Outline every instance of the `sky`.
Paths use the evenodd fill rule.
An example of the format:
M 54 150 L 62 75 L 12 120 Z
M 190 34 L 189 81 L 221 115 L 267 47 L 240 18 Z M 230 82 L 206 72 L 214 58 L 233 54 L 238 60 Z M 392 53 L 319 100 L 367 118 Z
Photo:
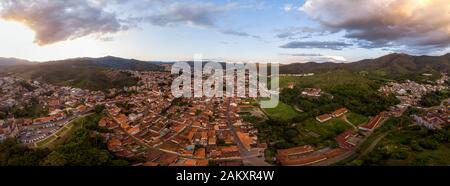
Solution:
M 94 57 L 113 56 L 151 61 L 168 61 L 191 60 L 195 54 L 202 54 L 204 59 L 209 60 L 239 62 L 277 62 L 282 63 L 305 62 L 349 62 L 378 57 L 391 53 L 406 53 L 416 55 L 439 55 L 450 52 L 450 3 L 446 0 L 307 0 L 115 0 L 1 0 L 0 5 L 0 56 L 20 58 L 35 61 L 57 60 L 78 57 Z

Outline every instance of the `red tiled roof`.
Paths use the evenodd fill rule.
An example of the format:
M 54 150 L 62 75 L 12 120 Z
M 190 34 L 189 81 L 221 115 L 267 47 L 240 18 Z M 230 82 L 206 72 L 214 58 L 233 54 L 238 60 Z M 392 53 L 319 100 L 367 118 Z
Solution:
M 303 154 L 314 151 L 314 149 L 313 147 L 309 145 L 304 145 L 306 146 L 292 147 L 294 148 L 285 149 L 281 149 L 277 151 L 277 156 L 283 156 L 296 155 Z
M 330 119 L 331 119 L 331 115 L 327 114 L 323 114 L 323 115 L 318 116 L 315 118 L 321 121 L 324 121 Z
M 350 129 L 342 133 L 337 136 L 336 136 L 335 140 L 336 140 L 340 147 L 348 150 L 352 149 L 354 146 L 351 144 L 347 142 L 347 140 L 350 136 L 355 135 L 354 131 Z
M 344 114 L 345 113 L 349 111 L 345 108 L 341 108 L 337 110 L 332 113 L 332 114 L 337 116 L 340 115 Z
M 362 130 L 372 130 L 377 127 L 380 122 L 382 117 L 380 116 L 382 115 L 378 115 L 373 118 L 366 124 L 360 126 L 358 127 Z

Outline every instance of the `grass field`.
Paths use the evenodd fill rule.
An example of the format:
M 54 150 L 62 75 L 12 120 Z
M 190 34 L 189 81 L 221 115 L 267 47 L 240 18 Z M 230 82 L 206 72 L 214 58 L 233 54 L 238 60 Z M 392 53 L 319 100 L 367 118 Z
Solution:
M 313 132 L 319 135 L 321 139 L 331 138 L 334 137 L 347 129 L 351 128 L 350 127 L 347 123 L 340 118 L 335 118 L 323 123 L 318 122 L 316 119 L 312 118 L 298 124 L 297 125 L 298 130 L 306 133 L 309 132 Z
M 357 126 L 358 125 L 360 125 L 368 122 L 369 120 L 369 118 L 365 116 L 355 113 L 351 112 L 348 112 L 347 114 L 346 112 L 346 116 L 348 120 L 349 121 L 353 124 Z
M 277 120 L 288 121 L 289 121 L 297 116 L 298 116 L 298 112 L 294 110 L 294 108 L 293 107 L 282 102 L 279 102 L 278 106 L 274 108 L 265 108 L 264 110 L 267 115 L 272 118 Z
M 299 144 L 304 144 L 315 145 L 319 147 L 323 147 L 328 146 L 332 144 L 336 144 L 334 138 L 339 134 L 348 129 L 353 128 L 348 124 L 341 118 L 335 118 L 323 123 L 318 122 L 315 118 L 310 118 L 300 123 L 296 124 L 296 129 L 300 132 L 299 137 L 295 140 L 298 140 Z

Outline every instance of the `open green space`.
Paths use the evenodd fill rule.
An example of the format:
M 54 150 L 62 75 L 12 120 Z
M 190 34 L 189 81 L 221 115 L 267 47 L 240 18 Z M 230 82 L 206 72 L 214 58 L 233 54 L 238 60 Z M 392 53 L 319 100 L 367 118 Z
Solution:
M 418 125 L 413 125 L 414 121 L 408 116 L 415 111 L 412 109 L 406 111 L 404 115 L 398 118 L 391 118 L 385 121 L 381 127 L 375 130 L 373 134 L 363 143 L 357 151 L 360 155 L 355 159 L 344 162 L 341 164 L 350 165 L 427 165 L 450 165 L 450 159 L 448 155 L 450 152 L 450 125 L 441 130 L 434 131 Z M 360 154 L 366 151 L 373 143 L 378 138 L 384 136 L 374 147 L 374 148 L 366 154 Z
M 296 129 L 300 132 L 300 136 L 298 140 L 304 141 L 308 144 L 315 145 L 319 144 L 323 141 L 329 140 L 334 141 L 334 137 L 346 130 L 351 128 L 351 126 L 345 122 L 342 118 L 334 118 L 328 121 L 321 123 L 314 119 L 315 118 L 311 118 L 303 122 L 296 124 Z
M 293 107 L 282 102 L 278 102 L 280 103 L 274 108 L 264 108 L 264 112 L 271 118 L 284 121 L 289 121 L 298 116 L 298 112 L 294 110 L 294 108 Z
M 369 120 L 369 118 L 360 114 L 358 114 L 353 112 L 349 112 L 345 114 L 348 120 L 348 121 L 357 126 L 358 125 L 364 124 L 368 122 Z
M 449 129 L 441 131 L 431 131 L 423 127 L 417 126 L 412 126 L 391 133 L 380 142 L 371 153 L 357 161 L 364 165 L 450 165 L 450 158 L 448 155 L 450 152 L 450 143 L 449 141 L 450 133 Z

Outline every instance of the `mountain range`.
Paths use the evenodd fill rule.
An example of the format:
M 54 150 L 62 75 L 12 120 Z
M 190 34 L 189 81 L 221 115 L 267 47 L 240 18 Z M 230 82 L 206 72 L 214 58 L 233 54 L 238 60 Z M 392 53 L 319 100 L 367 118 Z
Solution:
M 132 59 L 127 59 L 109 56 L 98 58 L 76 58 L 56 61 L 40 62 L 32 62 L 25 60 L 13 58 L 0 58 L 0 73 L 7 73 L 12 74 L 26 78 L 42 80 L 46 82 L 61 85 L 67 85 L 98 90 L 102 90 L 113 87 L 119 88 L 124 84 L 130 84 L 135 81 L 130 77 L 126 77 L 123 73 L 119 74 L 111 70 L 123 70 L 156 71 L 163 70 L 162 63 L 158 61 L 152 62 L 143 61 Z M 305 63 L 296 63 L 280 66 L 280 74 L 287 74 L 316 73 L 328 72 L 332 72 L 336 70 L 345 70 L 362 74 L 377 78 L 392 80 L 402 80 L 406 79 L 415 80 L 421 79 L 422 74 L 431 74 L 436 77 L 442 72 L 450 73 L 450 54 L 439 56 L 416 56 L 395 53 L 373 59 L 367 59 L 350 63 L 317 63 L 313 62 Z M 118 83 L 117 79 L 120 79 L 127 83 Z M 109 84 L 113 82 L 118 85 Z M 174 63 L 170 61 L 168 64 Z M 192 65 L 192 62 L 187 62 Z
M 6 66 L 21 65 L 25 64 L 30 63 L 29 61 L 15 58 L 6 58 L 0 57 L 0 66 Z
M 422 73 L 433 72 L 450 72 L 450 53 L 442 56 L 415 56 L 404 54 L 393 53 L 388 55 L 373 59 L 367 59 L 349 63 L 334 63 L 330 62 L 320 63 L 313 62 L 303 63 L 294 63 L 286 65 L 282 65 L 280 68 L 280 73 L 288 73 L 295 74 L 302 73 L 321 72 L 336 69 L 345 69 L 357 71 L 365 71 L 395 74 Z M 132 59 L 127 59 L 110 56 L 98 58 L 76 58 L 63 60 L 43 62 L 37 63 L 15 58 L 0 58 L 0 66 L 34 65 L 39 66 L 67 65 L 86 66 L 92 66 L 109 68 L 121 70 L 140 70 L 144 71 L 153 70 L 159 70 L 163 69 L 160 65 L 165 63 L 160 61 L 143 61 Z M 188 60 L 189 65 L 193 63 Z M 170 64 L 174 62 L 167 62 Z
M 373 59 L 367 59 L 350 63 L 316 63 L 312 62 L 306 63 L 297 63 L 280 66 L 280 73 L 285 74 L 314 73 L 328 72 L 339 69 L 343 69 L 362 73 L 366 73 L 373 76 L 382 77 L 399 80 L 402 79 L 410 79 L 414 80 L 416 77 L 426 73 L 428 74 L 437 75 L 442 72 L 450 73 L 450 53 L 442 56 L 415 56 L 404 54 L 393 53 L 388 55 Z
M 32 62 L 25 60 L 13 58 L 0 58 L 0 66 L 5 66 L 32 65 L 37 68 L 43 66 L 45 67 L 52 66 L 66 65 L 85 66 L 102 67 L 115 69 L 120 70 L 132 70 L 145 71 L 162 70 L 162 67 L 155 63 L 143 61 L 132 59 L 127 59 L 110 56 L 98 58 L 76 58 L 63 60 L 43 62 Z

